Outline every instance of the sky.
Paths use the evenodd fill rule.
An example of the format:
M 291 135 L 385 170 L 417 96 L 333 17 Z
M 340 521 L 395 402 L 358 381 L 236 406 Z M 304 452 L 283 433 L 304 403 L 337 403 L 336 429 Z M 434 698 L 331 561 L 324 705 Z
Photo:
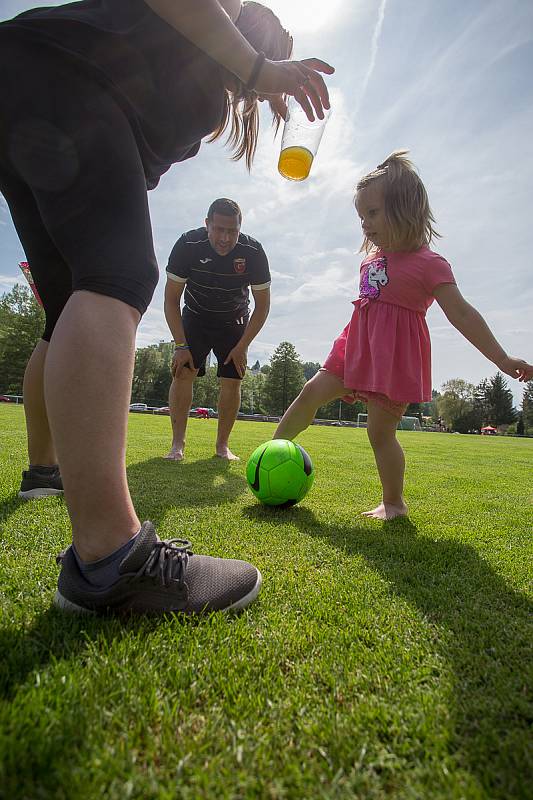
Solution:
M 281 136 L 274 140 L 268 114 L 262 111 L 261 137 L 251 174 L 242 162 L 234 163 L 223 143 L 203 144 L 198 157 L 173 167 L 149 198 L 160 280 L 151 304 L 139 327 L 137 347 L 170 340 L 163 312 L 165 269 L 171 248 L 182 232 L 202 225 L 210 202 L 219 196 L 237 200 L 243 211 L 242 231 L 260 240 L 267 254 L 272 274 L 272 304 L 269 320 L 249 349 L 249 364 L 266 363 L 281 341 L 292 342 L 303 361 L 324 361 L 334 339 L 349 321 L 357 289 L 362 235 L 352 199 L 357 178 L 376 167 L 394 149 L 407 148 L 425 184 L 441 238 L 432 246 L 451 263 L 461 293 L 481 312 L 507 353 L 533 361 L 533 272 L 529 255 L 533 222 L 533 2 L 527 0 L 277 0 L 265 0 L 294 36 L 296 58 L 319 57 L 335 66 L 337 72 L 327 80 L 333 109 L 309 178 L 300 184 L 285 180 L 276 170 Z M 481 355 L 449 323 L 435 302 L 427 314 L 433 349 L 433 387 L 439 390 L 447 379 L 462 378 L 475 384 L 498 369 Z M 4 202 L 0 195 L 0 294 L 22 280 L 17 264 L 25 258 Z M 55 3 L 17 0 L 0 0 L 1 20 L 30 7 Z M 517 406 L 521 403 L 522 385 L 508 378 Z

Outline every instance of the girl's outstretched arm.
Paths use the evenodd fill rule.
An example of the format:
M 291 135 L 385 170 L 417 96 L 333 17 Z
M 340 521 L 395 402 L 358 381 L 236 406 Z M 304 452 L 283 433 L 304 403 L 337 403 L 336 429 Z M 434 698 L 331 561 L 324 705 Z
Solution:
M 533 376 L 533 366 L 523 360 L 508 356 L 496 339 L 482 316 L 473 306 L 468 303 L 454 284 L 442 284 L 433 289 L 435 298 L 452 325 L 486 357 L 496 365 L 502 372 L 521 381 L 529 381 Z

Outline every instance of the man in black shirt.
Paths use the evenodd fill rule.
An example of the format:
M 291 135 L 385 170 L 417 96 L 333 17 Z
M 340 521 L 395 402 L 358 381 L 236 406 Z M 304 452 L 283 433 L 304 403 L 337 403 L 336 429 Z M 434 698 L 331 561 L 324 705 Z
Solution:
M 206 357 L 212 349 L 218 361 L 217 375 L 220 379 L 216 456 L 230 460 L 238 459 L 229 448 L 229 437 L 240 407 L 241 381 L 246 371 L 248 347 L 266 322 L 270 305 L 270 276 L 267 258 L 260 243 L 240 231 L 242 216 L 239 206 L 233 200 L 217 199 L 210 205 L 204 227 L 184 233 L 173 247 L 168 263 L 164 310 L 175 344 L 175 351 L 172 366 L 173 379 L 169 397 L 173 435 L 172 446 L 166 458 L 179 461 L 184 457 L 186 425 L 191 404 L 195 377 L 205 374 Z M 249 286 L 254 298 L 254 310 L 249 318 Z M 184 308 L 180 311 L 180 301 L 184 293 Z

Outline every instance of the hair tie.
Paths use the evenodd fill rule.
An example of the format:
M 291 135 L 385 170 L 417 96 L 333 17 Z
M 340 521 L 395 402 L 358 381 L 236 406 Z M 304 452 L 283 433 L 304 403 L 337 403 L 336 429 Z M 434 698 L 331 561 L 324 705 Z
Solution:
M 245 86 L 245 90 L 249 91 L 253 90 L 255 86 L 261 69 L 266 58 L 264 51 L 260 51 L 257 55 L 252 71 L 248 80 Z

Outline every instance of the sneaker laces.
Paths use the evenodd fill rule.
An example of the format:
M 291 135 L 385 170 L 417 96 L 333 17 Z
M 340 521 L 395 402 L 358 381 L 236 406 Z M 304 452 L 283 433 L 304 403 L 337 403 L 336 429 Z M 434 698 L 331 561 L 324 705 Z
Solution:
M 147 560 L 135 574 L 135 577 L 146 576 L 168 587 L 171 581 L 175 581 L 181 590 L 185 585 L 185 575 L 190 555 L 192 555 L 191 544 L 188 540 L 174 538 L 174 539 L 156 541 Z

